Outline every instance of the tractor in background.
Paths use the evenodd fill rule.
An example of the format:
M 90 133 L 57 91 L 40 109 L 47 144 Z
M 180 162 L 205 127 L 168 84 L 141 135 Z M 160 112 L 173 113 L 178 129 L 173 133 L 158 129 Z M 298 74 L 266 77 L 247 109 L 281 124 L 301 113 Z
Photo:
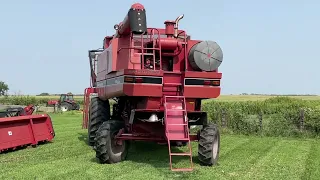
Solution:
M 220 82 L 223 74 L 217 70 L 223 59 L 223 54 L 221 48 L 215 41 L 207 40 L 206 41 L 193 39 L 186 31 L 178 29 L 178 23 L 185 15 L 180 16 L 174 20 L 164 21 L 164 28 L 148 28 L 146 10 L 142 4 L 134 3 L 121 23 L 114 25 L 115 34 L 104 37 L 103 48 L 89 51 L 90 74 L 91 78 L 90 87 L 85 89 L 83 119 L 83 128 L 88 128 L 88 141 L 96 153 L 96 157 L 100 163 L 117 163 L 126 159 L 128 152 L 129 144 L 133 141 L 151 141 L 168 145 L 169 163 L 172 171 L 193 171 L 191 141 L 198 141 L 198 158 L 202 165 L 209 166 L 215 165 L 218 161 L 220 145 L 220 134 L 217 125 L 210 122 L 205 111 L 201 110 L 201 100 L 219 97 L 221 89 Z M 180 168 L 172 167 L 172 156 L 187 156 L 190 163 L 190 167 Z M 173 147 L 179 144 L 188 148 L 187 152 L 173 152 Z M 190 131 L 191 126 L 200 126 L 199 131 L 195 132 Z M 112 101 L 112 108 L 112 113 L 110 107 Z
M 73 110 L 78 110 L 80 109 L 80 105 L 74 99 L 74 98 L 73 94 L 69 93 L 65 94 L 61 94 L 59 100 L 50 100 L 47 102 L 47 106 L 53 106 L 57 105 L 60 109 L 63 112 Z

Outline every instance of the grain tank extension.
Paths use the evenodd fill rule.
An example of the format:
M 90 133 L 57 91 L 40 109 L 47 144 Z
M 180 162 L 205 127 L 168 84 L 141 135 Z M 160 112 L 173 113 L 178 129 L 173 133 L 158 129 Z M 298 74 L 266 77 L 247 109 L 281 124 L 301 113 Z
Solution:
M 103 41 L 103 48 L 89 51 L 89 58 L 91 77 L 90 87 L 85 90 L 83 121 L 83 128 L 88 128 L 88 140 L 90 145 L 94 147 L 97 159 L 102 163 L 116 163 L 126 159 L 130 142 L 135 140 L 144 141 L 151 141 L 168 144 L 170 168 L 175 171 L 188 171 L 193 169 L 191 141 L 198 141 L 198 157 L 201 164 L 209 166 L 216 164 L 218 159 L 220 146 L 220 136 L 218 127 L 207 120 L 207 113 L 201 110 L 201 99 L 217 98 L 220 94 L 220 81 L 223 75 L 217 70 L 223 59 L 223 54 L 219 45 L 213 41 L 194 40 L 186 31 L 179 29 L 178 25 L 184 14 L 172 21 L 164 21 L 164 28 L 153 28 L 147 27 L 147 21 L 146 10 L 143 5 L 137 3 L 132 5 L 122 22 L 113 26 L 115 30 L 114 35 L 105 37 Z M 171 156 L 187 156 L 190 160 L 190 167 L 184 168 L 173 168 Z M 183 153 L 172 153 L 172 146 L 182 146 L 188 146 L 188 151 Z M 194 134 L 190 131 L 190 126 L 201 126 L 199 131 Z M 109 108 L 112 102 L 112 114 Z

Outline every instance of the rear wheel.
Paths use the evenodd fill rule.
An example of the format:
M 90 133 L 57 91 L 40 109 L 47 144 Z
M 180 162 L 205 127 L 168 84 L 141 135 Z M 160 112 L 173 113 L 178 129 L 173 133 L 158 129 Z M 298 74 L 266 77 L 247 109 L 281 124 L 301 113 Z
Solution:
M 114 137 L 118 133 L 120 129 L 124 128 L 124 123 L 120 121 L 116 121 L 112 120 L 110 121 L 104 122 L 100 127 L 96 133 L 95 144 L 96 157 L 99 161 L 99 162 L 103 164 L 106 163 L 110 164 L 115 163 L 117 163 L 125 159 L 128 153 L 128 149 L 129 145 L 128 141 L 122 141 L 120 145 Z
M 76 103 L 73 103 L 72 106 L 73 110 L 79 110 L 80 109 L 80 105 Z
M 71 109 L 71 105 L 69 103 L 63 102 L 62 104 L 61 102 L 60 109 L 62 112 L 70 111 Z
M 95 140 L 94 140 L 96 132 L 103 122 L 108 121 L 110 118 L 110 110 L 109 101 L 104 101 L 98 98 L 99 97 L 95 97 L 91 99 L 91 100 L 89 112 L 88 132 L 88 144 L 93 147 Z
M 207 124 L 209 125 L 204 125 L 202 129 L 200 130 L 199 135 L 198 154 L 198 158 L 202 165 L 211 166 L 216 164 L 218 160 L 220 147 L 220 134 L 217 126 L 213 124 Z
M 80 105 L 79 104 L 75 104 L 75 110 L 80 110 Z

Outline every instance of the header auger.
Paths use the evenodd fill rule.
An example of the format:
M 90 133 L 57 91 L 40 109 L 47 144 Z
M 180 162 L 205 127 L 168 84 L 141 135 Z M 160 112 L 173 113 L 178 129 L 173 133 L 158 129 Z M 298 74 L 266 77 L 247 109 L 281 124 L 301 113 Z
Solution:
M 218 44 L 213 41 L 192 40 L 190 36 L 185 31 L 178 28 L 179 21 L 185 16 L 180 16 L 174 21 L 164 21 L 164 28 L 147 28 L 146 10 L 143 5 L 137 3 L 132 5 L 122 22 L 114 25 L 115 35 L 104 37 L 103 48 L 89 51 L 89 56 L 91 72 L 91 87 L 85 90 L 85 104 L 83 118 L 83 128 L 88 128 L 88 140 L 90 145 L 94 147 L 97 159 L 102 163 L 116 163 L 126 159 L 129 141 L 151 141 L 168 144 L 170 164 L 171 169 L 177 171 L 193 170 L 191 141 L 198 141 L 198 158 L 202 164 L 210 166 L 216 164 L 219 155 L 220 141 L 220 135 L 217 126 L 208 121 L 206 112 L 201 111 L 201 99 L 216 98 L 220 95 L 220 81 L 223 74 L 217 71 L 223 59 L 223 54 Z M 182 169 L 176 169 L 172 167 L 171 156 L 190 156 L 190 167 Z M 189 150 L 184 153 L 171 153 L 172 147 L 178 145 L 187 146 Z M 188 129 L 192 126 L 202 126 L 198 133 L 192 134 Z M 111 101 L 113 109 L 110 113 L 110 105 Z

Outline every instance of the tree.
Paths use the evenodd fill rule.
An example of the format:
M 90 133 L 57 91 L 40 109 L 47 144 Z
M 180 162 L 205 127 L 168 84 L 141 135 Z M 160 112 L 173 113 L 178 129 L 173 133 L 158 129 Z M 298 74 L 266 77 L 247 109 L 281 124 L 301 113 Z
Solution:
M 0 82 L 0 96 L 6 95 L 8 90 L 9 90 L 9 88 L 7 84 L 5 82 L 1 81 Z
M 38 95 L 36 96 L 50 96 L 50 94 L 48 93 L 42 93 Z

